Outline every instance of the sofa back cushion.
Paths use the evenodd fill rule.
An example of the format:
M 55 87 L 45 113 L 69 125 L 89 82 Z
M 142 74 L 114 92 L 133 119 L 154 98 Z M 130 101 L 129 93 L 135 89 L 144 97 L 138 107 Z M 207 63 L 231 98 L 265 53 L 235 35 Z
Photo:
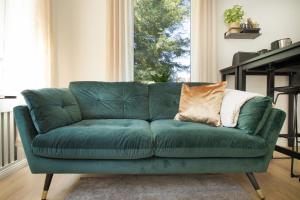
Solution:
M 131 119 L 142 119 L 146 120 L 149 119 L 148 89 L 148 85 L 143 84 L 139 83 L 129 82 L 96 82 L 84 81 L 82 82 L 71 82 L 69 87 L 72 93 L 73 93 L 79 104 L 83 119 L 124 119 L 122 118 Z
M 173 119 L 178 112 L 181 92 L 182 83 L 155 83 L 149 85 L 149 108 L 150 120 L 169 119 Z M 200 83 L 188 83 L 189 86 L 195 86 L 208 84 L 209 83 L 204 83 L 198 82 Z
M 77 122 L 81 120 L 81 113 L 78 105 L 74 97 L 68 89 L 62 89 L 46 88 L 48 89 L 32 90 L 26 90 L 22 92 L 22 93 L 29 108 L 30 113 L 36 129 L 40 134 L 45 133 L 53 129 L 71 124 Z

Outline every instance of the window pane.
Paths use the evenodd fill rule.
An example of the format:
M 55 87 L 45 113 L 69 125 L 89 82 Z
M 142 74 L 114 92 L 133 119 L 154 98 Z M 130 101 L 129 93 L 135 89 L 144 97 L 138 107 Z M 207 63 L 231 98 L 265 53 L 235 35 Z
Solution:
M 190 81 L 190 0 L 135 0 L 134 15 L 134 77 L 135 81 L 151 82 L 184 81 Z

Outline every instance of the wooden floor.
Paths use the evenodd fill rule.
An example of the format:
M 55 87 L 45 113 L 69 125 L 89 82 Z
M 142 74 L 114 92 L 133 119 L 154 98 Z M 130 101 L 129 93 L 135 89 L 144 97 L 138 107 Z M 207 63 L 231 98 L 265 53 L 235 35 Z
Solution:
M 265 195 L 268 200 L 300 200 L 300 181 L 296 178 L 290 178 L 289 174 L 290 160 L 286 159 L 275 159 L 272 160 L 267 173 L 260 174 L 256 174 L 257 179 Z M 16 173 L 0 181 L 0 200 L 39 200 L 41 193 L 45 175 L 35 175 L 31 174 L 29 168 L 26 167 Z M 61 175 L 54 175 L 52 184 L 48 196 L 48 200 L 63 200 L 79 181 L 80 175 Z M 227 174 L 225 175 L 233 179 L 237 182 L 255 199 L 257 199 L 256 194 L 253 189 L 248 180 L 244 174 Z M 300 171 L 300 164 L 298 160 L 296 168 Z

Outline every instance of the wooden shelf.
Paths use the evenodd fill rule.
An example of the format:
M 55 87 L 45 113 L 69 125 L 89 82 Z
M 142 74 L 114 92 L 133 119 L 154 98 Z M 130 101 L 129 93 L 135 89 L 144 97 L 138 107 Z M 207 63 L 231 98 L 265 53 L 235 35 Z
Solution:
M 260 33 L 231 33 L 227 32 L 224 34 L 224 38 L 227 39 L 254 39 L 260 36 L 262 34 Z

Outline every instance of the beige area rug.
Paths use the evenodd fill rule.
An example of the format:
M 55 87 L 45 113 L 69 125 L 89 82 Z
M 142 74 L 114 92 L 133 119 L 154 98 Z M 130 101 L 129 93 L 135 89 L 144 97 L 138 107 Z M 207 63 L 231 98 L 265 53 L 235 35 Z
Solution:
M 155 175 L 151 176 L 147 175 L 125 175 L 123 176 L 118 176 L 99 178 L 101 177 L 89 177 L 81 178 L 78 185 L 74 189 L 65 200 L 251 200 L 251 198 L 243 188 L 232 180 L 225 176 L 219 175 Z

